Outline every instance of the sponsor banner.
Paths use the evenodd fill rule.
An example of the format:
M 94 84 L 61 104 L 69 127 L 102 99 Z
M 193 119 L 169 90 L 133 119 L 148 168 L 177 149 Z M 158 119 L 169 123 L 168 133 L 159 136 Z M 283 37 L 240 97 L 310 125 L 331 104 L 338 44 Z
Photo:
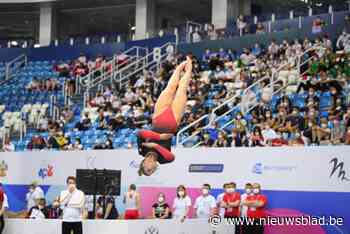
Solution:
M 265 189 L 274 190 L 305 191 L 350 192 L 350 157 L 347 157 L 350 147 L 340 146 L 339 147 L 275 148 L 226 148 L 178 149 L 174 150 L 176 158 L 172 163 L 160 165 L 158 170 L 152 175 L 139 177 L 137 173 L 142 158 L 137 154 L 137 150 L 62 152 L 36 152 L 0 153 L 0 181 L 6 184 L 28 184 L 36 180 L 39 184 L 52 185 L 64 185 L 67 175 L 75 175 L 77 169 L 110 169 L 123 171 L 122 186 L 126 186 L 131 183 L 146 186 L 175 187 L 180 184 L 191 187 L 197 187 L 204 183 L 209 183 L 214 187 L 221 187 L 224 182 L 234 181 L 238 184 L 238 188 L 243 188 L 246 182 L 260 182 Z

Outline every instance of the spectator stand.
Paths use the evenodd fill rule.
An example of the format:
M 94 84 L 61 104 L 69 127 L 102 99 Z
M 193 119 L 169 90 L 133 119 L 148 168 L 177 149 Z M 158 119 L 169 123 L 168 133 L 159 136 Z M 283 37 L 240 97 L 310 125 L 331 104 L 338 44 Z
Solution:
M 232 130 L 236 115 L 239 113 L 243 114 L 243 118 L 250 119 L 249 112 L 258 105 L 260 101 L 269 102 L 273 99 L 273 97 L 280 93 L 290 85 L 296 85 L 295 83 L 297 79 L 288 80 L 289 73 L 286 80 L 282 75 L 283 71 L 288 71 L 298 78 L 302 75 L 300 67 L 304 66 L 317 56 L 315 51 L 322 51 L 325 49 L 317 46 L 307 50 L 302 54 L 297 56 L 288 63 L 282 65 L 273 72 L 271 76 L 267 75 L 261 78 L 244 90 L 242 94 L 237 94 L 229 98 L 219 105 L 212 109 L 210 113 L 204 115 L 190 124 L 181 129 L 177 134 L 177 146 L 184 146 L 197 147 L 202 144 L 201 135 L 207 130 L 214 126 L 218 126 L 220 130 Z M 195 131 L 191 133 L 192 129 L 196 129 Z M 311 57 L 307 56 L 312 53 Z

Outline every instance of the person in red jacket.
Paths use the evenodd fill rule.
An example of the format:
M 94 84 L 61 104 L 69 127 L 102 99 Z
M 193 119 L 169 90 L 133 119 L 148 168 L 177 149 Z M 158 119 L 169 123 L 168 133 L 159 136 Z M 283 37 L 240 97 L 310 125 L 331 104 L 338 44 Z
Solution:
M 138 150 L 140 155 L 144 157 L 143 161 L 142 161 L 138 172 L 141 177 L 143 175 L 150 176 L 157 170 L 158 164 L 162 164 L 172 162 L 175 158 L 171 151 L 171 137 L 175 134 L 183 116 L 187 101 L 187 89 L 191 80 L 192 74 L 192 60 L 190 56 L 187 56 L 187 60 L 177 66 L 166 87 L 160 95 L 155 105 L 152 121 L 152 130 L 141 130 L 138 134 Z M 180 73 L 184 73 L 182 77 Z
M 226 185 L 226 187 L 225 194 L 222 202 L 221 207 L 226 209 L 225 210 L 224 217 L 227 218 L 236 218 L 240 216 L 239 205 L 240 207 L 241 198 L 240 193 L 236 191 L 236 183 L 232 182 Z M 239 234 L 241 233 L 241 229 L 240 225 L 235 225 L 235 234 Z
M 245 225 L 242 233 L 245 234 L 263 234 L 264 232 L 264 223 L 261 219 L 266 217 L 265 208 L 267 204 L 267 199 L 265 195 L 261 194 L 261 188 L 260 184 L 256 183 L 254 183 L 252 187 L 253 187 L 253 195 L 247 196 L 246 200 L 242 203 L 247 206 L 248 206 L 247 217 L 254 220 L 254 225 Z

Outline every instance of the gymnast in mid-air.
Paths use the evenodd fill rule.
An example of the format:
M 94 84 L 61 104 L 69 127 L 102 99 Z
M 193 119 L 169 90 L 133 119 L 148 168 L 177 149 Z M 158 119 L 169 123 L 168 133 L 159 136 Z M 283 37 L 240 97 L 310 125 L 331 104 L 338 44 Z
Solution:
M 158 168 L 158 164 L 163 164 L 172 162 L 175 158 L 174 154 L 171 151 L 171 147 L 172 137 L 176 132 L 184 113 L 187 101 L 187 91 L 192 75 L 192 60 L 191 56 L 187 56 L 185 61 L 178 65 L 170 78 L 166 87 L 159 96 L 154 108 L 154 112 L 152 118 L 152 130 L 140 130 L 138 133 L 138 151 L 140 155 L 144 157 L 140 165 L 138 173 L 141 177 L 143 175 L 148 176 L 152 175 Z

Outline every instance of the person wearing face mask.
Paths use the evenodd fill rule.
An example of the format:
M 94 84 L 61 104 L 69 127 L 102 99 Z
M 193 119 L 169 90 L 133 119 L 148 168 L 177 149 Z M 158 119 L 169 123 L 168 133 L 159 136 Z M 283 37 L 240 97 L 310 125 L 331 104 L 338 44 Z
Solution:
M 2 185 L 0 182 L 0 234 L 2 234 L 3 231 L 5 226 L 4 216 L 5 212 L 8 208 L 9 207 L 8 200 L 8 199 L 2 187 Z
M 195 213 L 196 218 L 203 218 L 207 219 L 211 216 L 214 215 L 216 206 L 216 201 L 214 197 L 209 193 L 211 188 L 209 184 L 203 184 L 201 189 L 201 193 L 203 193 L 198 197 L 197 198 L 194 205 Z
M 144 158 L 140 164 L 140 167 L 138 171 L 139 176 L 145 175 L 148 176 L 152 175 L 157 169 L 159 164 L 171 163 L 175 158 L 174 154 L 171 153 L 171 145 L 172 137 L 177 131 L 178 126 L 181 122 L 182 118 L 184 114 L 187 101 L 187 92 L 192 76 L 192 56 L 187 56 L 187 60 L 178 66 L 168 82 L 167 86 L 160 95 L 154 107 L 154 111 L 152 119 L 152 130 L 140 130 L 138 133 L 138 138 L 137 142 L 138 146 L 138 153 Z M 182 77 L 180 75 L 184 73 Z
M 46 206 L 46 202 L 45 199 L 39 199 L 38 203 L 39 204 L 31 208 L 31 210 L 29 212 L 28 217 L 31 219 L 45 219 L 49 218 L 49 215 L 48 210 Z
M 136 186 L 135 184 L 131 184 L 129 187 L 128 192 L 125 194 L 123 202 L 125 204 L 125 208 L 124 219 L 139 219 L 141 215 L 140 216 L 141 212 L 140 206 L 141 208 L 141 202 L 140 195 L 136 190 Z
M 246 183 L 245 186 L 245 194 L 244 192 L 241 196 L 240 212 L 240 216 L 243 217 L 247 217 L 248 206 L 247 206 L 243 204 L 247 199 L 247 197 L 253 194 L 252 188 L 253 190 L 253 188 L 251 183 Z
M 67 189 L 61 192 L 59 201 L 62 209 L 63 209 L 62 226 L 62 234 L 72 234 L 72 232 L 75 234 L 83 234 L 82 221 L 83 213 L 85 202 L 85 197 L 84 193 L 80 190 L 76 188 L 76 178 L 73 176 L 69 176 L 66 181 L 67 185 Z
M 227 218 L 234 218 L 239 217 L 239 209 L 241 198 L 240 193 L 236 191 L 236 183 L 232 182 L 230 183 L 229 183 L 225 192 L 222 203 L 221 202 L 221 207 L 225 208 L 225 212 L 224 217 Z M 235 234 L 239 234 L 241 233 L 241 229 L 240 225 L 235 225 Z
M 244 226 L 243 234 L 262 234 L 264 233 L 264 229 L 263 222 L 260 222 L 260 218 L 266 218 L 265 209 L 267 203 L 267 199 L 265 195 L 261 194 L 261 188 L 260 184 L 256 183 L 255 182 L 252 186 L 253 190 L 253 194 L 249 196 L 243 201 L 243 205 L 246 205 L 248 208 L 247 213 L 247 217 L 254 220 L 254 225 L 248 225 Z
M 191 198 L 188 195 L 187 197 L 186 189 L 184 185 L 181 185 L 177 187 L 177 195 L 173 202 L 173 218 L 179 220 L 181 221 L 179 222 L 184 222 L 185 219 L 188 218 L 189 211 L 192 204 Z
M 157 202 L 153 204 L 152 209 L 152 218 L 155 219 L 169 219 L 171 214 L 170 215 L 170 210 L 169 206 L 166 202 L 164 193 L 159 193 Z
M 51 219 L 59 219 L 61 217 L 62 213 L 62 209 L 60 207 L 59 198 L 60 197 L 56 198 L 50 206 L 48 206 L 48 218 Z
M 42 189 L 37 184 L 37 182 L 31 182 L 33 183 L 29 185 L 29 191 L 26 195 L 27 206 L 27 210 L 30 211 L 31 208 L 37 205 L 38 200 L 44 198 L 44 193 Z
M 223 188 L 224 192 L 218 195 L 216 200 L 218 212 L 218 216 L 219 214 L 221 218 L 224 218 L 225 212 L 225 208 L 221 207 L 221 203 L 222 205 L 224 195 L 227 193 L 227 188 L 228 190 L 229 183 L 225 183 L 224 185 L 223 183 Z

